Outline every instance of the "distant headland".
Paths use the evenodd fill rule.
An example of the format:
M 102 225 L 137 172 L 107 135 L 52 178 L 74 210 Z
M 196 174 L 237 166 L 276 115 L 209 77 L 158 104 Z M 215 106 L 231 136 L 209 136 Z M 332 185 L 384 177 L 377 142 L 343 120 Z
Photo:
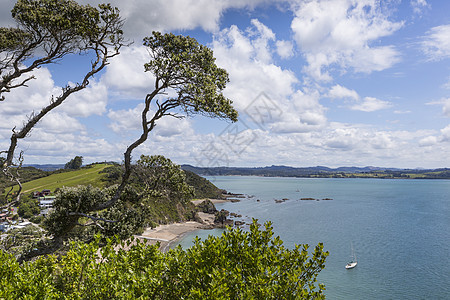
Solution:
M 450 168 L 424 169 L 410 169 L 374 167 L 373 166 L 359 167 L 346 167 L 330 168 L 325 166 L 305 167 L 294 167 L 279 165 L 275 165 L 263 167 L 197 167 L 187 164 L 181 166 L 181 169 L 191 171 L 199 175 L 208 176 L 226 176 L 230 175 L 249 176 L 278 177 L 292 177 L 315 178 L 367 178 L 402 179 L 450 179 Z M 25 166 L 30 166 L 47 171 L 52 171 L 64 168 L 64 164 L 33 164 Z
M 230 175 L 251 176 L 278 177 L 292 177 L 315 178 L 371 178 L 394 179 L 450 179 L 450 168 L 428 169 L 407 169 L 391 168 L 369 167 L 347 167 L 331 168 L 322 166 L 310 167 L 271 166 L 261 167 L 197 167 L 190 165 L 181 165 L 182 169 L 191 171 L 199 175 L 208 176 L 226 176 Z

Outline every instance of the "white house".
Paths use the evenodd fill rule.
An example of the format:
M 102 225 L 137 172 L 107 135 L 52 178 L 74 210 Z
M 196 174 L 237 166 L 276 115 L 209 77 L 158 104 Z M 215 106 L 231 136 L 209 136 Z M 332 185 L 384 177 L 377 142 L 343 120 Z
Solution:
M 41 209 L 52 208 L 53 206 L 53 201 L 54 201 L 56 197 L 54 196 L 43 196 L 38 198 L 39 202 L 39 205 Z

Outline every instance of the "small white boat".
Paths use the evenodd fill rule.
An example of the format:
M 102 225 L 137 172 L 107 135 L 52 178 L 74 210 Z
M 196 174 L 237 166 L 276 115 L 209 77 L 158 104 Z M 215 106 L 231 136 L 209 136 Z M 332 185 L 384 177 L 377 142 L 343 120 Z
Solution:
M 347 264 L 345 267 L 347 269 L 351 269 L 357 266 L 357 262 L 356 261 L 352 261 L 348 263 Z
M 353 243 L 352 246 L 352 260 L 350 262 L 349 261 L 345 267 L 347 269 L 351 269 L 356 267 L 357 266 L 357 262 L 356 255 L 353 248 Z

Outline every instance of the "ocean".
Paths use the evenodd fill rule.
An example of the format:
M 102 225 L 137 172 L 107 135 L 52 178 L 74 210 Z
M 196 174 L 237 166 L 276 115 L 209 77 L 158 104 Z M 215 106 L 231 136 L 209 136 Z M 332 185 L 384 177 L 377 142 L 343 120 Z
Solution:
M 330 252 L 325 269 L 321 271 L 317 282 L 325 283 L 327 299 L 450 299 L 450 180 L 372 179 L 279 178 L 240 176 L 216 176 L 207 178 L 218 187 L 234 193 L 242 193 L 249 196 L 236 203 L 229 202 L 215 205 L 219 209 L 225 209 L 242 215 L 245 222 L 251 222 L 251 218 L 257 218 L 260 223 L 270 220 L 273 224 L 275 234 L 280 236 L 286 246 L 291 248 L 295 244 L 309 244 L 311 251 L 317 243 L 323 242 L 325 250 Z M 222 229 L 198 230 L 186 236 L 179 242 L 184 247 L 189 247 L 196 235 L 204 240 L 209 234 L 221 235 Z M 358 261 L 357 268 L 345 270 L 346 263 L 351 259 L 352 244 Z M 302 198 L 313 198 L 321 201 L 299 200 Z M 289 199 L 282 202 L 276 200 Z M 333 200 L 321 200 L 327 198 Z

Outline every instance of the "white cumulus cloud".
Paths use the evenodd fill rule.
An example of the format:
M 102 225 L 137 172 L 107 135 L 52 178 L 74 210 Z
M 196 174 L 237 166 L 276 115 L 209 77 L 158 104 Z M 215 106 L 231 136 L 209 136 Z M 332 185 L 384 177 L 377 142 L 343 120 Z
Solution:
M 291 57 L 294 55 L 293 44 L 291 41 L 280 40 L 276 42 L 276 50 L 278 54 L 281 58 L 286 59 Z
M 421 41 L 422 49 L 427 57 L 431 60 L 440 60 L 450 58 L 450 24 L 444 25 L 434 27 L 428 31 L 426 36 Z
M 372 112 L 384 109 L 386 109 L 392 106 L 390 102 L 382 100 L 372 97 L 364 97 L 363 102 L 352 106 L 351 109 L 353 110 L 357 110 L 367 112 Z
M 442 136 L 442 140 L 446 142 L 450 142 L 450 125 L 447 126 L 440 131 Z
M 359 96 L 357 92 L 354 90 L 349 89 L 338 84 L 336 85 L 335 85 L 330 89 L 327 96 L 333 99 L 344 99 L 346 98 L 355 100 L 359 100 Z
M 326 0 L 302 1 L 295 10 L 295 17 L 291 25 L 297 43 L 304 55 L 308 64 L 304 70 L 311 76 L 317 80 L 330 81 L 332 78 L 329 72 L 328 67 L 337 66 L 343 71 L 351 69 L 357 72 L 369 73 L 373 71 L 379 71 L 388 68 L 400 60 L 400 53 L 392 46 L 374 46 L 370 43 L 392 34 L 403 26 L 403 22 L 391 22 L 381 9 L 379 1 L 371 0 L 360 1 L 352 0 L 334 1 Z
M 295 91 L 294 86 L 298 81 L 295 75 L 292 71 L 283 69 L 273 63 L 269 43 L 271 39 L 270 30 L 258 22 L 254 21 L 254 27 L 246 33 L 242 31 L 234 25 L 221 31 L 219 34 L 215 35 L 212 47 L 217 58 L 216 63 L 227 70 L 230 75 L 230 81 L 225 91 L 226 96 L 234 101 L 234 106 L 239 110 L 243 110 L 250 105 L 261 92 L 266 92 L 270 98 L 279 103 L 284 101 Z

